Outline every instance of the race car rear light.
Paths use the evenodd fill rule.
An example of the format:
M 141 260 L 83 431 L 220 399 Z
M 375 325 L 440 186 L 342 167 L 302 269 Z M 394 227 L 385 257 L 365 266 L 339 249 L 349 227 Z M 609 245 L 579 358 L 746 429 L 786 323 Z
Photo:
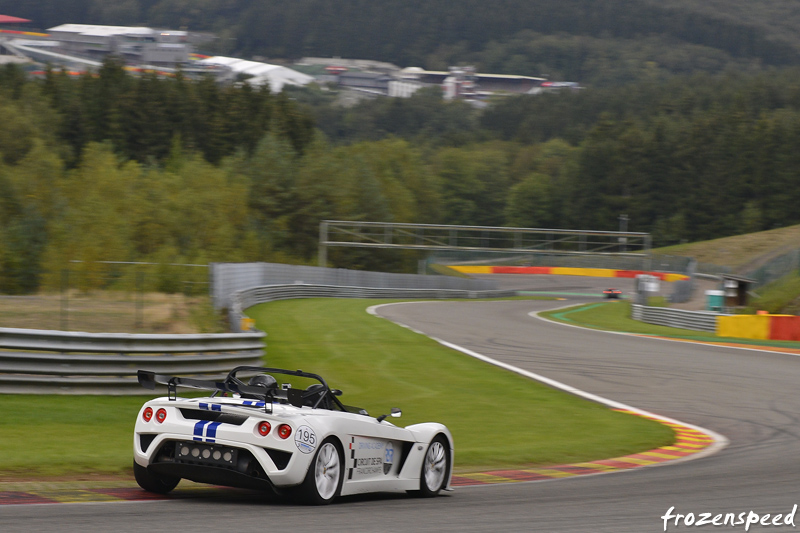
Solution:
M 164 408 L 160 408 L 156 413 L 156 419 L 159 423 L 163 423 L 165 421 L 167 414 L 166 410 Z
M 278 428 L 278 436 L 282 439 L 286 439 L 290 437 L 292 433 L 292 427 L 287 424 L 281 424 Z
M 151 407 L 147 407 L 143 412 L 142 417 L 143 415 L 143 419 L 145 422 L 149 422 L 152 418 L 153 414 L 153 410 Z
M 263 421 L 259 423 L 258 427 L 258 431 L 261 436 L 265 436 L 269 434 L 271 427 L 270 423 L 265 421 Z

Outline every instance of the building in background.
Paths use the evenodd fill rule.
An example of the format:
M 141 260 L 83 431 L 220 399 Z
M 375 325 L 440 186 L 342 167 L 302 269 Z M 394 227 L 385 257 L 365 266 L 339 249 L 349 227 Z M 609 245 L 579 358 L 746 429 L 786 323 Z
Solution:
M 19 29 L 19 25 L 33 22 L 29 20 L 17 17 L 0 14 L 0 65 L 12 63 L 21 64 L 32 62 L 29 58 L 20 53 L 12 47 L 5 47 L 6 43 L 11 39 L 21 35 L 27 35 L 31 33 Z
M 136 27 L 70 24 L 64 24 L 49 29 L 49 40 L 57 42 L 57 51 L 69 55 L 75 55 L 98 61 L 111 54 L 117 55 L 130 64 L 160 66 L 173 66 L 188 63 L 194 46 L 188 41 L 188 32 L 175 30 L 161 30 L 144 27 Z
M 489 97 L 528 94 L 538 94 L 544 92 L 567 89 L 580 89 L 579 84 L 572 82 L 552 82 L 545 78 L 515 75 L 477 73 L 474 66 L 453 66 L 447 71 L 430 71 L 417 67 L 400 68 L 390 64 L 363 60 L 344 60 L 340 58 L 305 58 L 297 64 L 302 66 L 311 65 L 325 67 L 325 73 L 316 76 L 318 82 L 337 85 L 348 90 L 376 96 L 409 97 L 420 89 L 428 87 L 439 87 L 443 92 L 444 99 L 460 99 L 475 102 L 479 102 Z
M 221 82 L 244 82 L 256 86 L 269 85 L 272 92 L 280 92 L 285 85 L 298 86 L 304 86 L 314 81 L 313 77 L 283 66 L 276 65 L 222 56 L 214 56 L 197 61 L 197 65 L 214 68 L 217 79 Z

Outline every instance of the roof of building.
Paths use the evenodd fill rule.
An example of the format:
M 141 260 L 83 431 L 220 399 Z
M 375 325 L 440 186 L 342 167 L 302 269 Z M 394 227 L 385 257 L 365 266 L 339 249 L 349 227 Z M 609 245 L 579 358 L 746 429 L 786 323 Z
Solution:
M 289 68 L 281 66 L 229 57 L 219 56 L 213 56 L 196 62 L 201 65 L 229 67 L 233 73 L 253 76 L 245 81 L 253 85 L 263 85 L 268 83 L 273 92 L 280 92 L 285 85 L 303 86 L 312 82 L 315 78 Z
M 49 32 L 56 32 L 73 33 L 85 35 L 100 36 L 109 36 L 127 34 L 151 34 L 156 32 L 156 30 L 145 27 L 112 26 L 80 24 L 63 24 L 46 30 Z
M 0 15 L 0 24 L 9 24 L 24 23 L 28 23 L 32 21 L 27 19 L 17 17 L 4 15 Z
M 453 73 L 449 71 L 429 71 L 416 67 L 408 67 L 401 70 L 401 76 L 416 77 L 422 76 L 447 77 L 451 76 Z M 546 81 L 546 79 L 544 78 L 516 75 L 477 73 L 473 75 L 480 79 L 514 80 Z
M 187 31 L 169 30 L 162 30 L 145 27 L 116 26 L 79 24 L 63 24 L 46 30 L 51 33 L 70 33 L 87 36 L 98 37 L 108 37 L 120 35 L 139 35 L 146 36 L 167 33 L 173 35 L 187 35 Z

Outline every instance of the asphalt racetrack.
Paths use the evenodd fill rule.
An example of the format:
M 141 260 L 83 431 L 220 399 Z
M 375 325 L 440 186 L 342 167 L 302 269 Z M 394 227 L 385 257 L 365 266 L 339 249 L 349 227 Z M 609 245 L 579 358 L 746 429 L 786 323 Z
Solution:
M 795 531 L 785 518 L 800 501 L 800 443 L 797 417 L 800 412 L 800 362 L 795 355 L 691 344 L 604 333 L 545 322 L 529 313 L 584 301 L 598 301 L 600 292 L 611 285 L 630 292 L 632 281 L 595 279 L 517 276 L 500 282 L 526 289 L 571 292 L 570 301 L 438 302 L 405 304 L 380 307 L 381 316 L 503 362 L 613 400 L 712 430 L 730 439 L 729 445 L 714 455 L 690 461 L 609 474 L 539 482 L 462 487 L 439 498 L 425 500 L 396 495 L 345 498 L 328 507 L 302 507 L 247 492 L 235 492 L 224 498 L 200 497 L 165 501 L 40 505 L 8 505 L 0 507 L 0 531 L 34 531 L 266 531 L 433 531 L 648 532 L 666 531 L 662 516 L 673 506 L 673 514 L 691 515 L 691 520 L 670 518 L 667 531 L 746 531 L 746 524 L 696 526 L 697 522 L 730 513 L 771 525 L 747 525 L 749 531 Z M 476 389 L 475 408 L 480 409 L 480 391 Z M 519 420 L 525 424 L 536 424 L 537 420 Z M 800 525 L 800 510 L 793 522 Z

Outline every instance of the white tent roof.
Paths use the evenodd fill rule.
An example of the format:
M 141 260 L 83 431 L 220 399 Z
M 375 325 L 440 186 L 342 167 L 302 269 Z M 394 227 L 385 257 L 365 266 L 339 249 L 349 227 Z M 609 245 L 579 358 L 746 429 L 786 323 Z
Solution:
M 109 26 L 101 25 L 73 24 L 62 24 L 62 25 L 51 28 L 46 31 L 51 32 L 64 32 L 95 36 L 112 36 L 116 35 L 133 34 L 149 35 L 157 32 L 151 28 L 143 27 Z
M 246 74 L 252 76 L 247 82 L 254 85 L 263 85 L 268 83 L 273 92 L 280 92 L 284 85 L 302 86 L 315 81 L 313 77 L 282 66 L 263 63 L 222 56 L 216 56 L 197 61 L 202 65 L 221 66 L 229 68 L 236 74 Z

